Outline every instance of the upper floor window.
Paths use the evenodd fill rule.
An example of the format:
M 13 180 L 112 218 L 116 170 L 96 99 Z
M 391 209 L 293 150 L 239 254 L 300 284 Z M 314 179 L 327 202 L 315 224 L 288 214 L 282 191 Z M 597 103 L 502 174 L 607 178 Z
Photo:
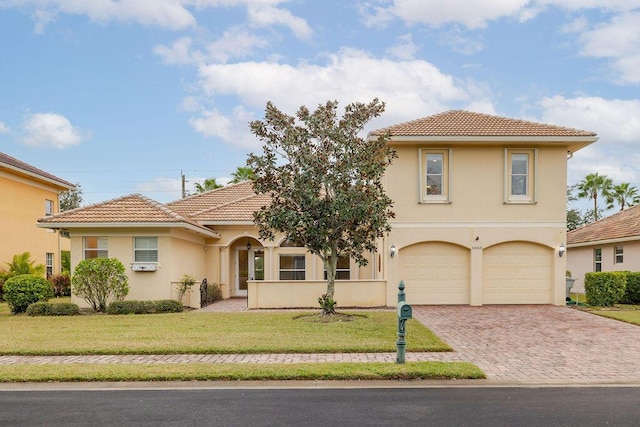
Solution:
M 450 150 L 446 149 L 419 149 L 420 157 L 420 202 L 448 202 L 450 198 L 449 196 L 450 180 L 450 158 L 451 160 Z
M 45 202 L 45 215 L 53 215 L 54 213 L 54 203 L 52 200 L 46 199 Z
M 595 248 L 594 251 L 594 271 L 597 272 L 601 272 L 602 270 L 602 249 L 600 248 Z
M 279 262 L 279 280 L 305 280 L 305 255 L 280 255 Z
M 524 150 L 506 149 L 505 154 L 505 202 L 510 203 L 531 203 L 535 202 L 536 177 L 535 179 L 537 151 L 532 149 Z
M 97 258 L 108 258 L 108 241 L 107 237 L 84 237 L 83 241 L 84 247 L 84 259 Z
M 614 264 L 618 264 L 623 263 L 623 247 L 621 246 L 615 246 L 614 249 Z
M 158 262 L 158 244 L 157 237 L 134 237 L 134 262 Z

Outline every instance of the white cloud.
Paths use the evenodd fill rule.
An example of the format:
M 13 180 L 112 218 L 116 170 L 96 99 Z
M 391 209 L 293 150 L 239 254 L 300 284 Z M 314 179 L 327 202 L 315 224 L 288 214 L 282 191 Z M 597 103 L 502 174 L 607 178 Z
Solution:
M 572 184 L 580 180 L 589 173 L 596 172 L 606 175 L 618 182 L 629 182 L 639 186 L 637 171 L 637 166 L 640 162 L 640 154 L 637 149 L 637 143 L 640 139 L 640 100 L 622 100 L 616 99 L 610 100 L 597 97 L 585 97 L 567 98 L 560 96 L 556 96 L 542 99 L 539 104 L 542 110 L 542 122 L 597 132 L 599 137 L 598 141 L 585 149 L 578 151 L 572 160 L 568 163 L 569 171 L 568 182 Z
M 463 35 L 463 31 L 456 25 L 451 30 L 442 32 L 439 37 L 439 43 L 450 46 L 453 51 L 459 53 L 466 55 L 472 55 L 481 51 L 484 47 L 482 41 L 468 37 Z
M 79 128 L 73 126 L 67 118 L 61 115 L 53 113 L 37 113 L 28 115 L 23 124 L 23 140 L 26 145 L 37 147 L 46 147 L 62 149 L 79 144 L 90 137 L 90 134 L 83 131 Z
M 234 110 L 230 116 L 225 115 L 215 109 L 206 111 L 202 111 L 199 117 L 192 118 L 188 121 L 196 131 L 207 137 L 218 138 L 228 143 L 247 148 L 257 148 L 259 145 L 257 139 L 250 134 L 249 129 L 249 122 L 255 117 L 239 105 Z
M 306 21 L 299 17 L 294 16 L 290 11 L 259 2 L 252 2 L 247 5 L 249 20 L 252 24 L 264 27 L 269 27 L 273 25 L 282 25 L 288 27 L 299 39 L 309 39 L 312 35 L 313 31 Z
M 202 55 L 198 52 L 192 52 L 191 48 L 192 44 L 192 39 L 189 37 L 183 37 L 178 39 L 170 46 L 158 45 L 153 49 L 154 53 L 161 57 L 165 63 L 170 64 L 184 65 L 198 63 L 202 61 Z
M 8 126 L 7 126 L 2 122 L 0 122 L 0 134 L 4 134 L 9 133 L 10 130 Z
M 217 62 L 226 62 L 231 58 L 242 58 L 252 54 L 255 48 L 262 48 L 268 46 L 268 42 L 265 38 L 254 35 L 239 27 L 235 27 L 225 31 L 221 38 L 207 45 L 208 57 Z
M 581 55 L 592 57 L 607 58 L 613 60 L 612 67 L 621 83 L 630 83 L 635 84 L 640 83 L 640 75 L 637 71 L 640 67 L 640 30 L 640 13 L 628 13 L 616 16 L 609 21 L 583 33 L 578 39 L 581 46 Z
M 413 39 L 412 34 L 405 34 L 398 37 L 398 41 L 396 45 L 391 47 L 386 50 L 388 54 L 399 59 L 405 60 L 409 60 L 414 58 L 416 53 L 419 51 L 419 46 L 414 43 Z
M 170 178 L 160 177 L 137 184 L 134 191 L 137 193 L 141 193 L 152 199 L 165 203 L 166 202 L 179 199 L 182 195 L 182 184 L 181 179 L 176 179 Z

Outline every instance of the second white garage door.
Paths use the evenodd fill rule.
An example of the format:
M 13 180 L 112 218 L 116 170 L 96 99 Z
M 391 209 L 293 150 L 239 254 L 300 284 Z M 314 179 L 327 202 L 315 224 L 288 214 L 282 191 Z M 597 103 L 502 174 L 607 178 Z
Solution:
M 400 250 L 399 255 L 401 278 L 405 284 L 406 301 L 411 304 L 469 304 L 469 250 L 459 246 L 442 242 L 428 242 L 413 245 Z
M 485 249 L 483 256 L 483 304 L 552 304 L 552 249 L 532 243 L 524 242 L 509 242 Z

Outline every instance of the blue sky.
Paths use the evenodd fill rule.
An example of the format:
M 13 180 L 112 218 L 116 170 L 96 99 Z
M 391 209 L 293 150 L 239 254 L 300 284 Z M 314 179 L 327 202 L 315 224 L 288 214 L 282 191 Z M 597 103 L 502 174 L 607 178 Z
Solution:
M 260 144 L 248 131 L 248 121 L 262 118 L 267 100 L 291 114 L 301 105 L 312 107 L 334 98 L 344 104 L 381 98 L 388 105 L 383 116 L 370 123 L 368 130 L 453 109 L 463 109 L 596 131 L 601 139 L 569 161 L 569 185 L 595 171 L 640 187 L 640 0 L 350 0 L 88 0 L 0 0 L 0 151 L 82 186 L 86 205 L 136 192 L 166 203 L 180 197 L 180 172 L 186 175 L 189 187 L 212 176 L 223 182 Z

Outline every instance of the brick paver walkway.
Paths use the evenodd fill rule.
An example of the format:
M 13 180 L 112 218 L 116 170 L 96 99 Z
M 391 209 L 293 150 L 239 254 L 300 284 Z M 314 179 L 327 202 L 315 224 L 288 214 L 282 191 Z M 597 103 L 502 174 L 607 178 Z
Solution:
M 640 383 L 640 327 L 585 313 L 570 308 L 549 306 L 489 306 L 479 307 L 457 306 L 415 306 L 414 316 L 456 350 L 448 353 L 407 353 L 406 361 L 467 361 L 476 364 L 486 373 L 489 380 L 526 384 L 537 383 L 603 382 L 610 383 Z M 137 355 L 51 356 L 0 356 L 0 364 L 21 364 L 136 363 L 144 364 L 219 363 L 278 363 L 369 362 L 395 362 L 396 353 L 340 353 L 336 354 L 241 354 Z M 228 299 L 201 310 L 211 312 L 246 311 L 246 299 Z M 409 341 L 411 332 L 409 327 L 407 337 Z

